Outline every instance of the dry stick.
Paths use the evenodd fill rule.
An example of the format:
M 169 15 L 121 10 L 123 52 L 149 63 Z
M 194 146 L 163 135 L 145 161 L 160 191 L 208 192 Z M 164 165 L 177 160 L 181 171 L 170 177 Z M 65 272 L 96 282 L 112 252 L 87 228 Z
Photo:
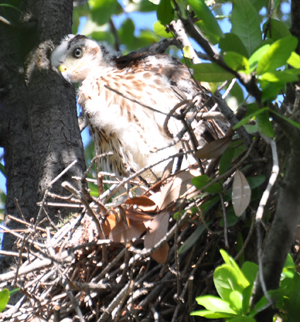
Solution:
M 177 301 L 181 301 L 181 299 L 179 298 L 181 291 L 181 280 L 180 267 L 178 249 L 178 227 L 176 224 L 176 227 L 174 235 L 174 243 L 175 259 L 175 263 L 177 272 L 176 276 L 177 294 L 177 298 L 176 296 Z
M 233 166 L 233 167 L 223 174 L 213 179 L 206 185 L 202 188 L 201 187 L 200 191 L 203 191 L 209 187 L 214 183 L 220 180 L 228 177 L 241 166 L 248 157 L 249 157 L 250 153 L 256 142 L 256 140 L 254 140 L 251 145 L 248 149 L 246 153 L 237 164 Z M 183 195 L 184 196 L 189 198 L 192 196 L 189 196 L 190 192 L 188 192 Z M 199 193 L 199 191 L 195 191 L 198 193 Z M 194 192 L 193 193 L 194 195 Z
M 113 310 L 118 304 L 121 300 L 125 293 L 125 296 L 129 290 L 130 292 L 132 282 L 130 280 L 125 286 L 118 294 L 114 299 L 109 305 L 98 321 L 100 322 L 104 322 L 108 321 Z
M 52 246 L 55 246 L 60 240 L 64 238 L 66 234 L 67 234 L 79 224 L 82 219 L 83 215 L 83 211 L 78 218 L 74 220 L 72 220 L 67 223 L 59 230 L 58 230 L 52 238 L 51 240 L 52 244 Z
M 66 181 L 62 183 L 62 187 L 63 187 L 68 190 L 77 197 L 79 198 L 86 208 L 86 209 L 88 213 L 92 218 L 95 223 L 98 234 L 98 238 L 100 238 L 102 237 L 102 233 L 101 226 L 97 217 L 91 208 L 89 204 L 85 198 L 84 198 L 83 194 L 74 187 L 68 182 L 66 182 Z
M 19 218 L 15 217 L 11 215 L 7 215 L 7 218 L 11 219 L 20 223 L 26 226 L 31 228 L 32 229 L 34 228 L 33 224 L 26 222 L 28 221 L 22 220 Z M 46 232 L 46 229 L 39 227 L 37 227 L 37 231 L 38 230 L 42 232 Z
M 83 317 L 82 313 L 76 300 L 72 292 L 72 288 L 71 288 L 70 284 L 67 279 L 62 277 L 62 283 L 64 286 L 68 296 L 71 301 L 72 304 L 81 322 L 85 322 L 84 318 Z M 62 274 L 61 272 L 60 274 Z
M 171 27 L 172 27 L 177 39 L 176 39 L 182 47 L 188 47 L 189 49 L 189 57 L 191 60 L 193 64 L 200 64 L 201 62 L 190 41 L 186 33 L 183 25 L 181 20 L 174 21 L 174 20 L 170 23 Z
M 52 264 L 52 260 L 48 259 L 42 259 L 44 260 L 37 259 L 29 265 L 25 267 L 21 267 L 19 270 L 19 276 L 22 275 L 27 274 L 35 270 L 36 270 L 47 267 L 48 266 Z M 0 275 L 0 282 L 8 281 L 9 280 L 14 278 L 15 274 L 15 272 L 9 272 Z
M 117 310 L 116 314 L 112 314 L 112 317 L 114 317 L 115 315 L 114 322 L 118 322 L 120 318 L 122 312 L 122 308 L 125 302 L 127 297 L 128 297 L 130 292 L 132 292 L 134 285 L 133 276 L 135 265 L 134 265 L 135 263 L 134 262 L 132 266 L 131 266 L 129 282 L 130 283 L 128 288 L 127 289 L 127 290 L 123 295 L 118 306 L 119 307 L 115 309 Z
M 12 284 L 15 288 L 17 284 L 18 273 L 21 265 L 21 261 L 22 257 L 21 255 L 23 251 L 25 244 L 28 239 L 30 235 L 30 233 L 28 233 L 28 236 L 23 238 L 22 244 L 20 248 L 19 253 L 18 262 L 16 271 L 15 276 L 14 282 Z
M 242 247 L 239 252 L 235 257 L 234 260 L 237 261 L 240 256 L 241 256 L 245 249 L 247 245 L 250 240 L 251 237 L 254 230 L 255 222 L 255 217 L 253 214 L 252 218 L 251 225 L 246 239 Z
M 97 282 L 106 275 L 107 272 L 122 258 L 125 254 L 125 248 L 123 248 L 123 249 L 113 260 L 113 261 L 108 264 L 103 270 L 100 274 L 92 279 L 92 282 Z
M 224 203 L 224 199 L 222 193 L 219 193 L 219 195 L 221 203 L 222 210 L 224 223 L 224 232 L 225 248 L 228 249 L 229 249 L 228 237 L 227 226 L 227 218 L 226 211 Z
M 69 165 L 56 177 L 48 184 L 44 193 L 44 194 L 40 207 L 35 223 L 35 227 L 36 227 L 39 219 L 43 210 L 46 199 L 48 195 L 49 190 L 56 181 L 61 177 L 73 166 L 77 163 L 77 159 L 76 159 Z
M 212 239 L 206 246 L 196 263 L 188 278 L 188 280 L 194 280 L 194 276 L 198 268 L 202 261 L 208 250 L 215 241 L 215 240 L 213 237 Z M 191 283 L 185 283 L 184 287 L 180 296 L 182 298 L 184 298 L 186 292 L 190 284 Z M 177 316 L 179 308 L 179 306 L 176 306 L 176 308 L 171 322 L 176 322 L 177 320 Z
M 156 112 L 163 115 L 168 116 L 168 114 L 154 108 L 144 104 L 123 94 L 120 92 L 106 85 L 103 86 L 110 90 L 126 99 L 127 99 L 133 102 L 154 112 Z
M 136 172 L 132 175 L 129 177 L 122 180 L 117 186 L 112 189 L 110 189 L 110 192 L 108 196 L 105 196 L 106 198 L 104 203 L 106 204 L 113 195 L 126 183 L 140 175 L 144 172 L 157 165 L 170 159 L 173 159 L 180 156 L 185 155 L 193 151 L 191 149 L 190 151 L 182 152 L 181 152 L 165 158 L 157 162 L 143 168 Z M 102 199 L 103 197 L 101 196 L 98 198 Z
M 102 212 L 103 210 L 104 214 L 106 214 L 108 210 L 106 208 L 98 199 L 92 197 L 88 192 L 85 185 L 88 173 L 90 172 L 92 167 L 96 160 L 100 159 L 100 158 L 109 156 L 113 155 L 113 152 L 107 152 L 96 156 L 92 158 L 91 163 L 88 168 L 84 173 L 81 179 L 81 187 L 83 196 L 87 199 L 88 198 L 92 198 L 93 201 L 98 205 Z M 102 232 L 104 236 L 103 228 L 102 231 Z
M 24 239 L 23 235 L 22 235 L 18 233 L 14 230 L 9 229 L 7 226 L 2 226 L 1 229 L 2 229 L 18 238 L 22 240 Z M 32 239 L 28 239 L 28 243 L 29 242 L 35 245 L 43 248 L 44 246 L 44 244 L 37 242 L 36 241 Z
M 17 198 L 14 198 L 14 202 L 17 208 L 20 215 L 25 222 L 26 220 L 21 209 Z
M 21 254 L 17 252 L 9 251 L 0 250 L 0 255 L 10 256 L 17 257 L 22 256 L 20 257 L 30 258 L 30 255 L 29 255 L 25 253 L 21 253 Z
M 228 120 L 232 127 L 236 125 L 239 121 L 233 113 L 231 109 L 229 107 L 226 102 L 222 97 L 222 95 L 218 92 L 216 92 L 213 97 L 214 97 L 218 104 L 220 109 L 225 116 L 227 120 Z M 240 136 L 247 148 L 251 145 L 251 138 L 243 126 L 241 126 L 236 130 L 237 132 Z
M 275 183 L 279 172 L 279 164 L 276 144 L 274 140 L 268 138 L 261 134 L 262 138 L 271 146 L 272 156 L 273 162 L 272 171 L 267 187 L 264 192 L 260 201 L 259 206 L 257 210 L 256 217 L 256 223 L 258 243 L 257 244 L 258 255 L 259 271 L 258 270 L 260 284 L 263 292 L 265 296 L 268 301 L 267 307 L 273 303 L 273 302 L 268 293 L 265 283 L 263 274 L 262 259 L 262 240 L 260 228 L 262 221 L 263 212 L 269 198 L 271 190 Z
M 190 313 L 192 310 L 193 303 L 194 301 L 193 286 L 194 280 L 194 276 L 189 276 L 188 281 L 188 309 Z

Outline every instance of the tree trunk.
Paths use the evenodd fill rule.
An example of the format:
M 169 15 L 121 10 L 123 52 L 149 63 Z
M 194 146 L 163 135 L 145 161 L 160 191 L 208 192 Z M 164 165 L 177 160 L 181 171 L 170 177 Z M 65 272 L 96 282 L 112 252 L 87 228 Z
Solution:
M 61 182 L 67 180 L 72 183 L 75 187 L 79 187 L 79 182 L 74 180 L 71 176 L 81 176 L 85 168 L 83 146 L 77 121 L 75 95 L 75 88 L 66 82 L 63 78 L 52 70 L 49 59 L 54 45 L 58 44 L 63 36 L 71 32 L 72 16 L 72 0 L 25 0 L 20 2 L 19 8 L 1 7 L 0 15 L 5 18 L 7 22 L 0 21 L 0 42 L 1 46 L 0 59 L 0 145 L 4 147 L 5 153 L 5 165 L 7 177 L 7 194 L 6 213 L 20 217 L 16 205 L 15 198 L 17 199 L 25 219 L 36 218 L 38 211 L 37 202 L 41 202 L 45 191 L 50 182 L 76 158 L 77 163 L 61 178 L 54 183 L 51 192 L 62 195 L 68 195 L 61 186 Z M 7 233 L 4 240 L 4 249 L 12 249 L 13 237 Z M 55 221 L 57 209 L 49 208 L 48 212 Z M 15 222 L 6 220 L 6 225 L 14 229 L 18 227 Z M 65 213 L 71 212 L 66 208 Z M 6 0 L 1 2 L 10 3 Z

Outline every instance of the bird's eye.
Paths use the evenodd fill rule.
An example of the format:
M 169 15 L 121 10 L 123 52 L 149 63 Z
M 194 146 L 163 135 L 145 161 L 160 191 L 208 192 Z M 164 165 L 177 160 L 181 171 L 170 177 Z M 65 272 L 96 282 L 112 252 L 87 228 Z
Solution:
M 73 53 L 73 55 L 74 57 L 79 59 L 80 58 L 83 56 L 83 50 L 80 48 L 76 48 Z

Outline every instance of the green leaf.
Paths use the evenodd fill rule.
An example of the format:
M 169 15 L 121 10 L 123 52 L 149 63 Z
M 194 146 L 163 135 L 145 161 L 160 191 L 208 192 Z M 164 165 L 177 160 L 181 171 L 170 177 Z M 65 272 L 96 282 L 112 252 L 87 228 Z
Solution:
M 208 37 L 210 41 L 214 44 L 215 44 L 222 38 L 223 34 L 223 33 L 215 17 L 211 11 L 207 6 L 204 1 L 205 0 L 187 0 L 188 3 L 192 8 L 195 12 L 197 16 L 200 21 L 195 24 L 208 36 Z
M 224 54 L 224 52 L 234 52 L 239 54 L 243 56 L 248 58 L 249 56 L 247 50 L 239 37 L 233 33 L 225 33 L 223 37 L 223 38 L 220 39 L 219 46 Z
M 269 82 L 265 81 L 267 82 L 261 82 L 262 94 L 262 100 L 263 102 L 267 101 L 271 101 L 276 99 L 279 93 L 284 89 L 285 85 L 285 84 L 280 82 L 274 83 Z
M 247 58 L 235 52 L 225 52 L 224 55 L 224 60 L 227 65 L 232 69 L 236 71 L 241 71 L 246 73 L 247 75 L 249 72 L 249 64 Z
M 126 45 L 129 46 L 133 43 L 135 37 L 134 36 L 135 26 L 133 21 L 129 18 L 125 19 L 127 20 L 124 20 L 121 26 L 118 31 L 121 43 Z
M 0 171 L 6 178 L 6 173 L 4 165 L 1 163 L 0 164 Z
M 249 62 L 248 60 L 250 70 L 249 71 L 250 73 L 254 71 L 255 70 L 258 63 L 262 56 L 269 50 L 270 46 L 270 44 L 266 44 L 262 46 L 253 53 L 249 59 Z
M 233 5 L 232 14 L 231 18 L 232 28 L 231 32 L 235 34 L 240 38 L 244 45 L 247 50 L 249 57 L 253 53 L 256 47 L 258 47 L 262 40 L 259 19 L 256 10 L 249 0 L 233 0 Z
M 1 312 L 5 309 L 10 297 L 10 293 L 8 289 L 4 288 L 6 289 L 3 289 L 0 293 L 0 312 Z
M 235 130 L 241 126 L 248 123 L 251 119 L 258 116 L 268 110 L 267 106 L 266 108 L 264 108 L 260 109 L 255 112 L 250 114 L 245 117 L 232 128 Z
M 296 48 L 298 40 L 293 36 L 289 36 L 278 40 L 273 43 L 269 48 L 267 52 L 262 56 L 258 63 L 256 71 L 259 76 L 267 72 L 274 71 L 281 66 L 285 65 L 291 54 Z
M 91 196 L 96 197 L 100 196 L 99 195 L 99 193 L 98 186 L 91 182 L 88 182 L 88 187 L 90 191 Z
M 247 182 L 248 180 L 249 185 L 252 190 L 258 187 L 263 183 L 265 182 L 266 178 L 264 175 L 256 175 L 258 176 L 251 177 L 247 177 Z
M 293 52 L 292 51 L 291 55 L 287 61 L 288 64 L 293 67 L 298 69 L 299 67 L 300 69 L 300 57 L 297 53 Z
M 197 297 L 196 300 L 198 304 L 203 306 L 208 310 L 215 312 L 223 313 L 227 313 L 235 315 L 237 314 L 230 306 L 228 302 L 221 299 L 221 298 L 214 296 L 210 295 L 206 295 L 206 296 Z
M 206 175 L 200 175 L 202 176 L 194 177 L 192 180 L 192 184 L 196 186 L 196 188 L 200 190 L 210 182 L 212 180 Z M 221 186 L 217 183 L 216 182 L 204 190 L 205 192 L 214 193 L 221 193 L 222 191 L 222 190 Z
M 159 22 L 161 21 L 156 21 L 158 22 L 154 23 L 153 28 L 154 32 L 159 36 L 165 38 L 173 38 L 173 37 L 172 33 L 166 31 L 166 26 L 164 26 L 164 25 Z
M 10 296 L 11 296 L 17 293 L 20 289 L 21 288 L 15 288 L 10 291 Z
M 300 305 L 299 307 L 300 299 L 300 294 L 299 290 L 300 286 L 300 276 L 297 272 L 294 277 L 292 283 L 292 288 L 289 292 L 289 293 L 284 295 L 279 293 L 276 299 L 282 299 L 281 304 L 280 302 L 276 305 L 278 308 L 288 312 L 288 317 L 287 321 L 297 321 L 299 320 L 300 310 Z
M 125 8 L 125 12 L 135 12 L 133 11 L 148 12 L 155 11 L 157 10 L 157 6 L 158 5 L 154 4 L 148 0 L 138 0 L 140 1 L 130 2 L 126 2 L 127 4 Z
M 247 316 L 239 316 L 237 317 L 232 318 L 234 319 L 230 319 L 230 322 L 256 322 L 256 320 L 251 317 Z
M 88 0 L 88 3 L 91 9 L 91 14 L 92 18 L 97 24 L 102 25 L 108 22 L 109 21 L 111 16 L 114 12 L 117 5 L 117 0 Z
M 234 291 L 230 293 L 230 304 L 239 314 L 243 312 L 242 311 L 243 297 L 241 293 L 236 291 Z
M 230 265 L 234 270 L 238 277 L 239 282 L 243 287 L 244 288 L 248 286 L 249 284 L 248 280 L 247 280 L 239 267 L 235 261 L 225 250 L 221 249 L 220 252 L 222 257 L 226 264 Z
M 226 150 L 221 157 L 220 162 L 219 171 L 219 175 L 221 175 L 225 173 L 225 172 L 229 170 L 233 158 L 234 152 L 234 151 L 233 147 L 229 146 Z
M 287 256 L 287 258 L 284 267 L 282 271 L 281 278 L 281 284 L 284 279 L 293 279 L 296 272 L 296 268 L 293 259 L 289 253 Z M 286 282 L 285 283 L 286 285 Z
M 289 30 L 285 24 L 281 21 L 276 19 L 268 19 L 263 26 L 263 29 L 264 31 L 269 23 L 269 27 L 267 31 L 267 36 L 268 38 L 272 38 L 274 40 L 278 40 L 278 39 L 286 37 L 291 36 L 291 34 Z
M 73 17 L 72 32 L 73 34 L 77 34 L 78 33 L 78 29 L 80 22 L 80 17 L 84 16 L 88 16 L 90 9 L 87 3 L 83 3 L 85 4 L 74 7 L 73 12 Z
M 244 127 L 249 134 L 253 134 L 258 132 L 258 128 L 256 124 L 251 125 L 249 124 L 245 124 Z
M 106 42 L 112 45 L 113 45 L 115 40 L 113 35 L 110 33 L 103 31 L 95 31 L 91 33 L 91 38 L 97 41 Z
M 286 270 L 291 270 L 296 271 L 296 267 L 293 259 L 291 255 L 289 254 L 287 254 L 287 258 L 284 265 L 283 272 Z
M 237 108 L 235 110 L 240 106 L 240 104 L 244 102 L 244 95 L 243 90 L 238 82 L 235 82 L 235 83 L 230 92 L 228 96 L 228 102 L 227 102 L 230 106 L 231 108 L 232 103 L 231 103 L 234 98 L 236 102 L 236 106 Z
M 222 299 L 229 302 L 230 300 L 230 295 L 232 291 L 236 291 L 242 293 L 242 292 L 244 288 L 239 282 L 239 276 L 236 271 L 231 265 L 227 264 L 222 264 L 224 265 L 218 266 L 215 270 L 213 280 L 218 293 Z
M 203 217 L 213 206 L 214 206 L 218 203 L 220 199 L 219 195 L 215 196 L 215 197 L 200 205 L 200 207 L 199 207 L 202 212 Z
M 250 305 L 250 299 L 252 295 L 252 292 L 254 284 L 251 284 L 243 290 L 242 294 L 243 298 L 242 303 L 242 311 L 245 315 L 249 313 Z
M 260 132 L 268 137 L 273 138 L 275 134 L 274 131 L 273 126 L 270 120 L 269 113 L 268 111 L 264 111 L 264 112 L 258 115 L 257 116 L 257 124 L 260 131 Z
M 300 130 L 300 124 L 294 121 L 289 119 L 282 115 L 274 111 L 271 111 L 271 113 L 275 114 L 283 119 L 294 126 Z
M 259 77 L 259 80 L 262 81 L 278 83 L 289 83 L 298 81 L 298 79 L 297 75 L 292 74 L 288 72 L 282 71 L 275 71 L 271 72 L 267 72 L 263 74 Z
M 230 204 L 226 212 L 227 226 L 227 228 L 234 226 L 239 220 L 239 217 L 236 216 L 234 212 L 233 206 L 231 205 Z M 224 218 L 222 218 L 219 223 L 220 226 L 223 227 L 224 227 Z M 231 195 L 230 198 L 229 200 L 231 200 Z
M 206 310 L 198 310 L 200 311 L 195 311 L 190 313 L 190 315 L 195 316 L 200 316 L 204 317 L 208 319 L 212 319 L 227 318 L 231 318 L 235 316 L 234 314 L 224 313 L 214 312 Z
M 253 317 L 258 313 L 264 309 L 265 309 L 268 303 L 268 301 L 265 297 L 264 295 L 255 305 L 254 307 L 249 314 L 249 317 Z
M 161 24 L 165 25 L 170 23 L 173 19 L 174 15 L 174 11 L 170 0 L 160 0 L 160 2 L 157 8 L 157 17 Z
M 233 79 L 234 77 L 232 74 L 226 71 L 217 65 L 213 63 L 201 63 L 203 64 L 193 65 L 194 74 L 194 78 L 199 81 L 208 82 L 224 82 L 224 81 Z
M 251 284 L 253 284 L 256 278 L 258 271 L 258 265 L 252 262 L 250 262 L 246 261 L 242 266 L 241 270 L 245 277 L 249 282 Z
M 186 240 L 183 245 L 179 248 L 178 253 L 178 254 L 183 253 L 184 253 L 190 249 L 193 246 L 206 230 L 206 226 L 210 225 L 213 221 L 214 220 L 208 220 L 205 227 L 204 225 L 199 226 Z
M 257 12 L 258 14 L 259 12 L 263 7 L 267 7 L 268 3 L 269 0 L 251 0 L 252 5 L 254 6 Z

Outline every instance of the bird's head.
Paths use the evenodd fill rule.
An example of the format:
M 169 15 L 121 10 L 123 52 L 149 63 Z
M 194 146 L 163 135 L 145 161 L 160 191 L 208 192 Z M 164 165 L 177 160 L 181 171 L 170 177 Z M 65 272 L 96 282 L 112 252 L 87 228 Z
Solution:
M 52 66 L 58 69 L 66 80 L 72 83 L 82 82 L 87 76 L 87 75 L 97 67 L 108 67 L 114 64 L 113 58 L 117 56 L 117 52 L 116 52 L 106 44 L 99 45 L 96 41 L 91 40 L 84 36 L 80 35 L 67 35 L 62 41 L 60 45 L 56 47 L 51 56 L 51 62 Z

